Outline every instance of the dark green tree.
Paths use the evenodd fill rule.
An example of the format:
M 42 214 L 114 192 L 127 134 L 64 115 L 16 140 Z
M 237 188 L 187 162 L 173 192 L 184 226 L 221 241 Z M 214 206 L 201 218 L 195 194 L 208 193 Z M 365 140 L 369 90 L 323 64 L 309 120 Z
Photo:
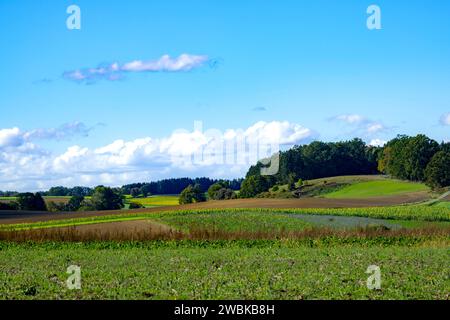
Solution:
M 261 176 L 259 175 L 251 175 L 253 176 L 249 176 L 242 182 L 241 189 L 239 195 L 242 198 L 250 198 L 255 196 L 262 192 L 266 191 L 268 188 L 266 180 Z
M 34 193 L 20 193 L 17 197 L 18 210 L 41 211 L 47 211 L 47 208 L 44 200 L 40 194 L 38 193 L 32 194 Z
M 208 199 L 215 199 L 215 194 L 224 187 L 223 183 L 219 182 L 217 182 L 209 187 L 207 192 L 208 196 Z
M 65 208 L 66 211 L 77 211 L 79 210 L 81 206 L 83 201 L 84 201 L 84 197 L 83 196 L 75 195 L 77 196 L 72 196 L 66 205 Z
M 139 196 L 141 193 L 141 189 L 136 187 L 137 188 L 132 188 L 130 191 L 130 195 L 134 198 L 140 197 Z
M 188 185 L 181 193 L 179 199 L 179 203 L 182 204 L 187 204 L 197 202 L 202 202 L 206 201 L 205 193 L 201 191 L 200 185 L 197 184 L 193 186 L 192 185 Z
M 429 162 L 425 171 L 426 181 L 427 185 L 433 188 L 440 188 L 450 186 L 450 152 L 440 151 L 433 156 L 430 162 Z
M 111 188 L 103 186 L 99 186 L 94 189 L 90 202 L 92 206 L 95 210 L 115 210 L 120 209 L 124 207 L 123 198 L 121 194 L 117 191 Z
M 222 188 L 220 189 L 214 193 L 214 200 L 226 200 L 233 199 L 237 198 L 236 194 L 232 189 L 226 188 Z

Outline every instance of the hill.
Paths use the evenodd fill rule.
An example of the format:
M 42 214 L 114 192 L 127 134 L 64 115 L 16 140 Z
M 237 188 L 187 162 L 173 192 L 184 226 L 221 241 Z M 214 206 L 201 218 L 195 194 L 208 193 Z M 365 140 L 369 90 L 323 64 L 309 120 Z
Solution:
M 340 199 L 345 198 L 364 198 L 386 196 L 390 196 L 423 191 L 427 191 L 430 189 L 423 184 L 396 180 L 384 179 L 382 180 L 378 180 L 354 183 L 339 190 L 326 194 L 325 197 L 328 198 Z

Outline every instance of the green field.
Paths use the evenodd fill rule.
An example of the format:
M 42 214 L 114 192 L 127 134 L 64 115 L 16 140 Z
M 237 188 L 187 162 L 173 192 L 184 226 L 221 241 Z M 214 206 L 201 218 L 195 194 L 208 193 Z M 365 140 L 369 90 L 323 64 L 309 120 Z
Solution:
M 24 223 L 13 225 L 0 225 L 0 230 L 20 230 L 38 228 L 46 228 L 123 221 L 152 219 L 171 224 L 172 223 L 178 224 L 182 227 L 190 225 L 205 226 L 225 226 L 225 229 L 245 229 L 251 226 L 261 226 L 266 229 L 275 228 L 291 228 L 290 224 L 305 226 L 305 224 L 289 215 L 303 215 L 349 217 L 362 217 L 376 219 L 383 219 L 395 221 L 411 221 L 419 225 L 426 222 L 443 223 L 450 223 L 450 208 L 435 206 L 421 206 L 411 206 L 367 208 L 321 209 L 219 209 L 197 210 L 186 210 L 151 213 L 140 212 L 109 215 L 104 215 L 82 218 L 54 220 L 44 222 Z
M 430 189 L 422 184 L 393 180 L 389 180 L 379 180 L 356 183 L 342 188 L 339 190 L 324 195 L 324 197 L 337 199 L 341 198 L 364 198 L 382 196 L 396 195 L 413 192 L 423 191 L 427 191 Z
M 441 245 L 417 246 L 383 246 L 345 245 L 312 246 L 294 242 L 272 241 L 231 242 L 188 242 L 184 243 L 164 242 L 119 244 L 115 243 L 67 244 L 25 244 L 19 245 L 0 243 L 0 299 L 307 299 L 448 299 L 450 290 L 448 270 L 449 259 L 447 247 Z M 65 283 L 67 278 L 66 269 L 71 265 L 81 266 L 81 290 L 67 290 Z M 367 276 L 365 272 L 370 264 L 381 267 L 381 290 L 369 290 L 366 286 Z
M 78 240 L 29 241 L 21 242 L 0 240 L 0 299 L 436 299 L 449 300 L 450 284 L 448 269 L 450 262 L 450 208 L 442 202 L 431 205 L 424 204 L 394 207 L 330 209 L 221 209 L 154 212 L 138 212 L 13 225 L 0 225 L 0 237 L 12 231 L 39 232 L 52 231 L 54 227 L 75 226 L 141 220 L 163 224 L 186 235 L 179 238 L 159 238 L 155 240 L 90 240 L 82 242 Z M 81 267 L 81 290 L 70 290 L 66 288 L 67 269 L 71 264 Z M 381 290 L 369 290 L 365 284 L 369 275 L 365 272 L 370 265 L 379 266 L 381 273 Z M 367 229 L 356 227 L 361 221 L 365 221 Z M 380 231 L 369 226 L 389 226 Z M 128 230 L 130 235 L 134 235 L 134 230 Z

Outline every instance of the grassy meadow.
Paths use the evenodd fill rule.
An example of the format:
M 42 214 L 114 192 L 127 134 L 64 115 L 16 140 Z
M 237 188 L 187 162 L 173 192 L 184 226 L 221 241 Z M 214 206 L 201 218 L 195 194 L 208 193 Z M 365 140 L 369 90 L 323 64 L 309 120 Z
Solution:
M 389 196 L 407 193 L 423 191 L 429 191 L 429 188 L 423 184 L 393 180 L 389 180 L 379 180 L 356 183 L 342 188 L 339 190 L 329 193 L 324 196 L 327 198 L 364 198 L 382 196 Z

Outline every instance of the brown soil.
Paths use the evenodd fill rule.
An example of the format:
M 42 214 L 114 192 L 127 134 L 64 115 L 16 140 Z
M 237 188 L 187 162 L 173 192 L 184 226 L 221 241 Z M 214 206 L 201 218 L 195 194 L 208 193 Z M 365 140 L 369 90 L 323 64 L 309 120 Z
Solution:
M 221 201 L 211 201 L 186 205 L 182 205 L 130 210 L 96 211 L 86 212 L 62 213 L 36 212 L 12 211 L 0 211 L 0 224 L 6 224 L 24 223 L 33 222 L 66 219 L 97 216 L 102 216 L 131 213 L 144 212 L 155 212 L 199 209 L 243 208 L 352 208 L 371 207 L 390 206 L 424 201 L 429 199 L 429 194 L 425 191 L 400 195 L 362 199 L 337 199 L 315 198 L 291 199 L 241 199 Z

